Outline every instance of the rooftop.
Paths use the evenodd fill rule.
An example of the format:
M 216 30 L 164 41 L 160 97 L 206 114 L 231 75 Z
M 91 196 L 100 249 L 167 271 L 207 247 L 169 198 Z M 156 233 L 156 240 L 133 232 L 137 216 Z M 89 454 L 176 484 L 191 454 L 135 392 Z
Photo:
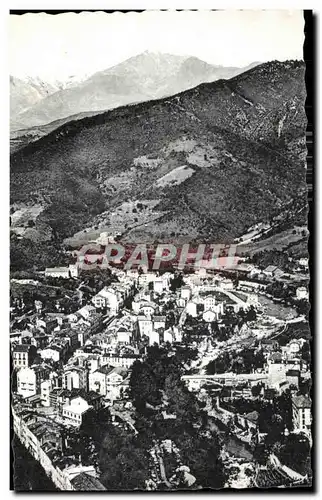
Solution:
M 83 313 L 83 312 L 87 311 L 88 312 L 92 312 L 96 311 L 95 307 L 91 305 L 85 305 L 85 306 L 78 310 L 77 313 L 82 315 Z
M 249 413 L 244 417 L 248 420 L 252 422 L 257 423 L 259 417 L 259 413 L 257 411 L 253 411 Z
M 108 365 L 105 365 L 101 367 L 93 373 L 99 373 L 106 374 L 106 375 L 110 373 L 112 370 L 113 372 L 114 367 L 111 366 L 107 364 Z
M 46 267 L 45 272 L 69 272 L 69 268 L 67 267 L 57 267 L 55 268 L 47 268 Z
M 85 400 L 81 402 L 77 403 L 76 398 L 72 400 L 70 404 L 64 404 L 63 409 L 71 412 L 75 414 L 80 415 L 84 414 L 88 410 L 92 408 L 92 406 L 88 404 Z
M 29 352 L 29 351 L 31 347 L 31 345 L 27 344 L 19 344 L 15 346 L 14 351 L 15 352 L 25 352 L 23 353 Z
M 279 342 L 275 339 L 263 339 L 260 341 L 262 345 L 270 345 L 278 343 Z
M 264 271 L 267 272 L 275 272 L 273 271 L 277 270 L 277 266 L 271 265 L 267 267 L 267 269 L 266 267 Z
M 81 397 L 90 404 L 91 403 L 95 400 L 101 399 L 103 396 L 99 394 L 94 391 L 86 391 L 82 389 L 73 389 L 70 391 L 70 397 L 72 398 Z
M 279 352 L 274 352 L 269 355 L 269 359 L 274 362 L 277 362 L 282 360 L 282 354 Z
M 310 399 L 306 396 L 301 395 L 299 396 L 294 396 L 292 399 L 293 402 L 297 408 L 311 408 L 311 403 Z
M 292 370 L 288 370 L 286 373 L 286 376 L 300 376 L 300 371 L 298 370 L 290 369 Z
M 121 367 L 115 367 L 110 373 L 110 374 L 115 373 L 123 377 L 124 379 L 127 376 L 128 372 L 129 371 Z
M 75 490 L 82 491 L 106 491 L 106 489 L 98 479 L 84 472 L 82 472 L 70 481 L 75 489 Z
M 118 358 L 133 359 L 137 359 L 141 357 L 139 354 L 137 354 L 130 352 L 132 353 L 119 353 L 121 354 L 113 353 L 106 353 L 104 356 L 104 358 L 112 358 L 116 357 Z

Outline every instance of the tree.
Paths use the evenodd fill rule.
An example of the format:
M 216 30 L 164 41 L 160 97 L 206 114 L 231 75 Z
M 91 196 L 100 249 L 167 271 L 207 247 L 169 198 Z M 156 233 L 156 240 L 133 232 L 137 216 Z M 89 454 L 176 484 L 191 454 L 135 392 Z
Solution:
M 217 434 L 212 434 L 210 438 L 203 435 L 183 433 L 177 440 L 177 445 L 181 451 L 181 457 L 184 464 L 189 466 L 191 472 L 196 478 L 198 484 L 204 488 L 211 488 L 218 489 L 223 487 L 227 479 L 224 466 L 220 457 L 221 447 Z
M 146 450 L 139 447 L 139 443 L 135 437 L 127 435 L 118 429 L 114 428 L 110 433 L 106 435 L 103 441 L 100 456 L 100 468 L 102 472 L 101 481 L 108 490 L 131 491 L 145 488 L 145 481 L 150 477 L 149 466 L 149 456 Z
M 82 436 L 88 436 L 92 438 L 96 443 L 100 445 L 106 433 L 107 433 L 112 429 L 111 416 L 109 411 L 107 408 L 103 408 L 97 411 L 95 410 L 91 410 L 86 413 L 83 418 L 82 424 L 80 428 L 80 432 Z
M 308 315 L 310 308 L 310 302 L 309 304 L 308 300 L 302 299 L 297 302 L 297 309 L 299 314 L 302 315 Z
M 269 450 L 262 442 L 255 447 L 254 454 L 254 458 L 256 462 L 260 465 L 266 465 L 269 455 Z
M 259 385 L 253 386 L 252 386 L 251 390 L 253 398 L 254 397 L 258 397 L 260 395 L 261 389 L 261 385 L 257 384 Z
M 219 356 L 214 360 L 210 361 L 206 367 L 206 373 L 209 375 L 224 373 L 230 371 L 231 367 L 231 360 L 230 355 L 226 352 L 223 353 L 223 354 Z
M 182 382 L 178 373 L 169 373 L 165 380 L 164 391 L 168 404 L 167 411 L 176 415 L 177 423 L 180 422 L 184 425 L 201 425 L 202 421 L 202 416 L 198 402 Z
M 134 406 L 139 410 L 142 410 L 146 405 L 146 401 L 152 405 L 156 405 L 160 403 L 161 397 L 157 386 L 157 382 L 155 377 L 153 373 L 147 364 L 139 361 L 135 361 L 133 365 L 130 380 L 130 396 L 133 401 Z
M 255 321 L 257 316 L 256 311 L 253 306 L 250 306 L 250 307 L 247 311 L 245 315 L 245 320 L 248 322 Z
M 223 465 L 220 458 L 221 446 L 216 435 L 209 432 L 207 415 L 202 409 L 202 405 L 192 393 L 188 391 L 181 379 L 184 365 L 197 355 L 196 351 L 184 347 L 173 352 L 171 346 L 161 347 L 153 346 L 148 349 L 146 361 L 134 363 L 130 384 L 131 394 L 134 399 L 137 410 L 136 419 L 136 428 L 138 432 L 136 439 L 137 446 L 145 450 L 151 449 L 154 443 L 163 439 L 171 439 L 179 449 L 183 463 L 191 468 L 191 473 L 196 477 L 198 484 L 204 487 L 221 488 L 225 481 L 225 474 Z M 146 408 L 145 401 L 151 402 L 153 393 L 157 395 L 156 401 L 161 404 L 161 408 L 150 409 Z M 164 420 L 162 414 L 163 410 L 175 415 L 176 419 Z M 129 466 L 129 477 L 132 469 Z M 107 478 L 104 484 L 108 484 Z
M 306 435 L 302 433 L 296 434 L 291 433 L 285 439 L 284 443 L 279 452 L 278 457 L 284 465 L 286 465 L 303 475 L 310 473 L 311 465 L 311 449 L 309 441 Z
M 309 342 L 305 342 L 302 347 L 301 351 L 302 359 L 309 364 L 310 364 L 311 360 L 311 355 Z
M 181 288 L 184 284 L 183 277 L 181 273 L 177 275 L 172 279 L 170 281 L 170 290 L 174 292 L 179 288 Z

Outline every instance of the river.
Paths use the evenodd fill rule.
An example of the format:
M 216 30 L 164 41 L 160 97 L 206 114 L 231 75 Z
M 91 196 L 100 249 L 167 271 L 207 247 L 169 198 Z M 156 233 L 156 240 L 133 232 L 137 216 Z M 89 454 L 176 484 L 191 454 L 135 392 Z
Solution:
M 221 424 L 218 420 L 213 417 L 208 417 L 209 427 L 213 430 L 217 430 L 218 434 L 222 440 L 228 453 L 232 455 L 237 458 L 242 458 L 246 460 L 253 461 L 253 454 L 248 446 L 244 443 L 232 435 L 228 437 L 225 432 L 225 428 L 224 424 Z

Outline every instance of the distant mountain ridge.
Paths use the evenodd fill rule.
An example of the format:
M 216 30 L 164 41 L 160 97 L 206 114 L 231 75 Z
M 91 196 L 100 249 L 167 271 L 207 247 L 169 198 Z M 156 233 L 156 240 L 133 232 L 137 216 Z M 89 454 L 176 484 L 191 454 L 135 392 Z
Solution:
M 19 100 L 18 92 L 12 94 L 11 131 L 42 125 L 82 113 L 103 111 L 131 103 L 141 102 L 175 94 L 204 82 L 214 81 L 223 78 L 231 78 L 249 68 L 227 68 L 211 65 L 194 57 L 176 56 L 169 54 L 163 54 L 146 52 L 129 59 L 111 68 L 96 73 L 82 82 L 74 82 L 64 88 L 58 88 L 53 92 L 49 92 L 45 98 L 35 100 L 30 104 L 29 108 L 25 106 L 18 112 L 20 104 L 14 102 Z
M 274 61 L 256 67 L 232 79 L 203 84 L 171 97 L 118 108 L 95 116 L 69 122 L 11 156 L 11 203 L 14 210 L 34 209 L 37 213 L 34 226 L 21 233 L 29 242 L 46 237 L 50 241 L 85 241 L 99 236 L 100 232 L 121 232 L 123 241 L 193 241 L 230 242 L 258 222 L 269 221 L 294 199 L 302 200 L 304 207 L 306 203 L 305 158 L 305 98 L 304 63 L 297 61 L 278 62 Z

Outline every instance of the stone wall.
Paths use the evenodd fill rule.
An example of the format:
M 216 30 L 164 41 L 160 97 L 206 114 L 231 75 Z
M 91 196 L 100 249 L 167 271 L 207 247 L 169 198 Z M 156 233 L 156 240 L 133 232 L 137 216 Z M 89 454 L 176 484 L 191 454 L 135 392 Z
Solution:
M 43 468 L 47 476 L 51 479 L 55 486 L 61 490 L 72 490 L 74 489 L 70 481 L 63 471 L 57 467 L 55 467 L 48 456 L 43 450 L 39 441 L 36 436 L 32 433 L 23 419 L 16 414 L 14 410 L 12 410 L 14 431 L 21 442 L 29 452 L 40 464 Z

